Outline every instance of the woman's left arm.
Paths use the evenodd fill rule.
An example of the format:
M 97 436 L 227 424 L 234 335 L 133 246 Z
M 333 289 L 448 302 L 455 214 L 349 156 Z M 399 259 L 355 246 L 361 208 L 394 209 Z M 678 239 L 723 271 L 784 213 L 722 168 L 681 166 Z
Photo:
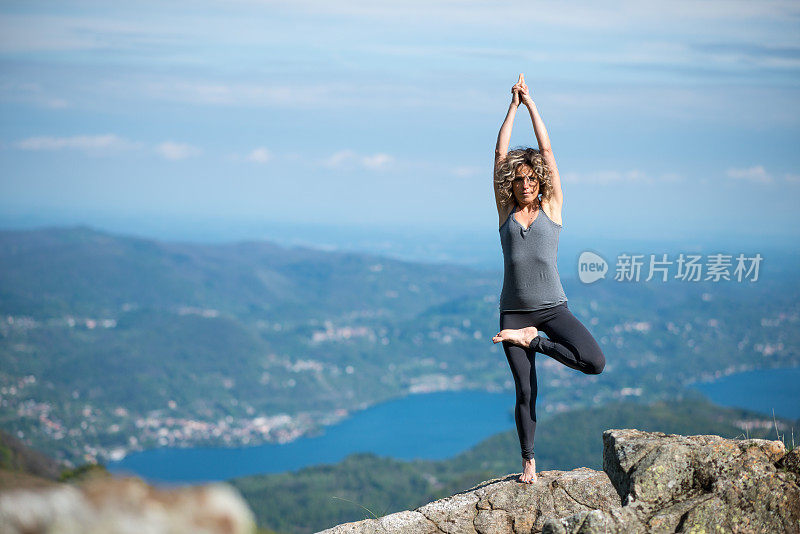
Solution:
M 563 194 L 559 174 L 546 129 L 537 108 L 530 95 L 527 87 L 523 80 L 522 90 L 520 94 L 522 103 L 527 107 L 532 121 L 539 148 L 543 158 L 552 172 L 551 179 L 551 183 L 553 190 L 553 196 L 551 200 L 552 205 L 560 213 L 563 202 Z

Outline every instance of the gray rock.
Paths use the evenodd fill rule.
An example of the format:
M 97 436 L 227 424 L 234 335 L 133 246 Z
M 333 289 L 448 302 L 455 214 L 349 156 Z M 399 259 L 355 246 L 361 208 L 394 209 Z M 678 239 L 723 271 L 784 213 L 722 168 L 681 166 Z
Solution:
M 604 431 L 604 467 L 625 505 L 619 510 L 588 512 L 584 511 L 569 517 L 546 521 L 544 532 L 573 534 L 648 532 L 775 532 L 800 533 L 800 488 L 797 475 L 791 468 L 796 460 L 794 453 L 786 454 L 783 442 L 754 439 L 730 440 L 715 436 L 684 436 L 626 429 Z
M 344 524 L 322 531 L 326 534 L 409 533 L 486 534 L 503 534 L 541 532 L 547 517 L 566 517 L 582 511 L 590 511 L 594 509 L 609 510 L 620 507 L 620 500 L 605 473 L 585 468 L 569 471 L 545 471 L 539 473 L 537 483 L 525 484 L 518 482 L 518 474 L 490 480 L 463 492 L 430 503 L 411 511 L 406 511 L 388 515 L 378 519 L 370 519 Z
M 468 533 L 627 534 L 673 532 L 800 533 L 800 452 L 795 450 L 787 454 L 782 442 L 755 439 L 731 440 L 712 435 L 685 436 L 627 429 L 616 429 L 603 432 L 605 474 L 584 468 L 567 472 L 553 471 L 540 473 L 535 485 L 518 484 L 516 475 L 488 481 L 469 490 L 409 511 L 380 518 L 341 525 L 322 531 L 326 534 L 355 533 Z
M 157 534 L 250 534 L 255 532 L 255 518 L 246 503 L 234 488 L 222 483 L 165 490 L 153 488 L 137 477 L 98 477 L 85 480 L 79 484 L 50 484 L 39 487 L 30 486 L 13 488 L 5 487 L 0 492 L 0 532 L 7 534 Z

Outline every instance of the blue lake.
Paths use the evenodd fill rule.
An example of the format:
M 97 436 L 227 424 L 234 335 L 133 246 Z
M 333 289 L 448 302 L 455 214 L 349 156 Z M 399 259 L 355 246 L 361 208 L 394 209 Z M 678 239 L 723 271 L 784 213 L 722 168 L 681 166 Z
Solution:
M 370 452 L 399 459 L 445 459 L 467 450 L 486 438 L 500 432 L 515 428 L 513 413 L 515 393 L 493 393 L 474 391 L 462 391 L 414 395 L 382 403 L 353 414 L 338 424 L 326 428 L 323 435 L 300 439 L 284 444 L 270 444 L 238 448 L 162 448 L 133 453 L 120 461 L 106 464 L 109 470 L 116 473 L 133 473 L 155 484 L 195 483 L 227 479 L 251 474 L 283 472 L 321 463 L 335 463 L 354 452 Z
M 756 370 L 733 374 L 714 381 L 694 384 L 693 387 L 709 397 L 712 402 L 725 406 L 744 408 L 764 413 L 771 416 L 774 410 L 776 416 L 794 419 L 800 418 L 800 367 Z
M 353 414 L 339 424 L 326 428 L 323 435 L 300 439 L 284 444 L 270 444 L 238 448 L 165 448 L 133 453 L 121 461 L 106 464 L 110 471 L 117 473 L 133 473 L 155 484 L 164 485 L 222 480 L 259 473 L 283 472 L 323 463 L 336 463 L 349 454 L 357 452 L 369 452 L 404 460 L 419 458 L 437 460 L 453 457 L 496 433 L 514 429 L 513 409 L 515 401 L 514 393 L 491 393 L 475 391 L 463 391 L 413 395 L 382 403 Z M 745 408 L 771 415 L 774 407 L 776 415 L 793 419 L 800 418 L 800 367 L 749 371 L 728 376 L 709 383 L 698 383 L 693 386 L 719 405 Z M 539 402 L 545 401 L 540 391 Z

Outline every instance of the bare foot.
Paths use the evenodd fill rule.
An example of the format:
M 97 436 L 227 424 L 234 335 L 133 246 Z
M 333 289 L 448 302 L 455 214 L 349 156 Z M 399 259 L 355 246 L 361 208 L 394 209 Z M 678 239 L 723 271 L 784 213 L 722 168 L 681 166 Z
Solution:
M 538 477 L 536 473 L 535 464 L 535 458 L 530 459 L 523 459 L 523 472 L 518 480 L 524 483 L 529 483 L 531 484 L 537 481 Z
M 506 329 L 502 330 L 492 338 L 493 343 L 498 343 L 504 341 L 527 348 L 528 348 L 533 340 L 538 335 L 538 331 L 535 327 L 531 326 L 518 329 Z

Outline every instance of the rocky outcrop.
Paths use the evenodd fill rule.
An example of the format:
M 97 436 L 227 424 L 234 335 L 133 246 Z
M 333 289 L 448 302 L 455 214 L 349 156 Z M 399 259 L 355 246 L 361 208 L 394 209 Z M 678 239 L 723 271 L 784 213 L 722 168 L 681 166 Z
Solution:
M 610 534 L 660 532 L 800 533 L 800 448 L 787 453 L 782 442 L 756 439 L 732 440 L 713 435 L 685 436 L 627 429 L 606 431 L 603 435 L 604 472 L 581 468 L 570 471 L 543 471 L 535 484 L 519 483 L 517 474 L 490 480 L 470 489 L 412 510 L 341 525 L 322 531 L 326 534 L 408 533 L 419 534 L 532 534 Z M 0 532 L 6 534 L 71 533 L 106 534 L 137 532 L 246 534 L 255 532 L 254 516 L 240 495 L 226 483 L 163 490 L 154 488 L 135 477 L 91 476 L 71 484 L 58 483 L 23 473 L 0 470 Z
M 603 432 L 604 473 L 583 468 L 567 472 L 549 471 L 539 473 L 539 480 L 533 486 L 517 482 L 518 474 L 488 481 L 466 491 L 413 510 L 341 525 L 325 530 L 323 534 L 416 533 L 520 534 L 525 533 L 569 534 L 663 532 L 777 532 L 800 533 L 800 449 L 787 454 L 782 442 L 756 439 L 732 440 L 712 435 L 686 436 L 622 429 Z
M 569 534 L 661 532 L 730 532 L 734 533 L 771 532 L 800 533 L 800 453 L 796 449 L 787 454 L 782 442 L 756 439 L 731 440 L 712 435 L 686 436 L 644 432 L 636 430 L 609 430 L 603 433 L 604 449 L 604 468 L 618 492 L 624 506 L 620 509 L 584 511 L 565 518 L 553 518 L 545 522 L 543 532 L 549 534 Z
M 0 532 L 7 534 L 118 534 L 138 532 L 144 533 L 195 534 L 250 534 L 255 532 L 254 516 L 238 492 L 226 484 L 218 484 L 162 490 L 153 488 L 137 477 L 93 477 L 76 484 L 56 483 L 21 473 L 14 473 L 0 478 L 5 484 L 0 487 Z
M 519 474 L 512 475 L 487 481 L 466 491 L 430 503 L 411 511 L 404 511 L 379 518 L 344 524 L 322 531 L 326 534 L 401 533 L 405 534 L 466 533 L 519 533 L 541 532 L 546 519 L 550 517 L 566 517 L 577 513 L 596 509 L 609 510 L 620 507 L 620 500 L 606 473 L 586 468 L 580 468 L 570 471 L 545 471 L 538 474 L 538 481 L 534 484 L 524 484 L 517 481 Z

